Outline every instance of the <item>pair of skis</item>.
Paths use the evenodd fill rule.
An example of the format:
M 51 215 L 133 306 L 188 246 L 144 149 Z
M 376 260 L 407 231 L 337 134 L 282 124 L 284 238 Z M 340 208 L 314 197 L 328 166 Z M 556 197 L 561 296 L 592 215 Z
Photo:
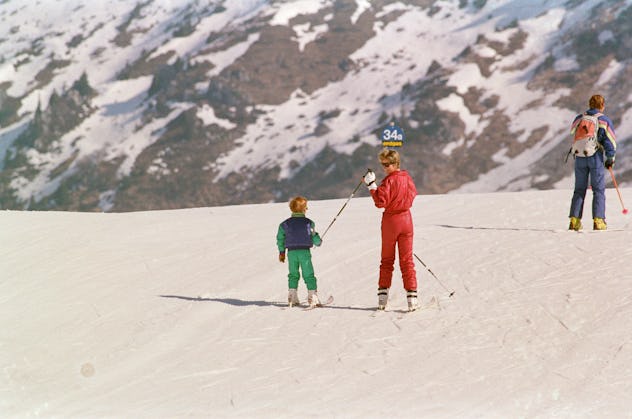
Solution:
M 410 314 L 429 309 L 433 308 L 440 309 L 439 303 L 436 297 L 434 295 L 427 304 L 418 304 L 415 308 L 411 309 L 403 310 L 390 310 L 386 307 L 382 308 L 378 307 L 371 315 L 371 317 L 377 317 L 380 313 L 389 312 L 395 312 L 400 314 L 400 318 Z
M 295 305 L 288 305 L 288 306 L 284 308 L 302 307 L 303 311 L 308 311 L 321 307 L 325 307 L 332 304 L 334 300 L 333 296 L 330 295 L 325 301 L 321 301 L 319 304 L 315 305 L 308 305 L 306 306 L 300 303 Z
M 429 309 L 433 308 L 440 309 L 439 303 L 436 297 L 434 295 L 427 304 L 420 304 L 413 309 L 403 310 L 393 310 L 396 312 L 402 314 L 402 316 Z M 290 305 L 283 307 L 286 309 L 295 307 L 299 307 L 303 309 L 303 311 L 309 311 L 318 308 L 325 307 L 330 305 L 334 302 L 334 298 L 331 294 L 325 301 L 321 301 L 319 304 L 311 306 L 312 305 L 302 305 L 304 304 Z M 379 313 L 386 312 L 392 312 L 385 307 L 383 308 L 377 308 L 370 316 L 375 317 L 379 315 Z

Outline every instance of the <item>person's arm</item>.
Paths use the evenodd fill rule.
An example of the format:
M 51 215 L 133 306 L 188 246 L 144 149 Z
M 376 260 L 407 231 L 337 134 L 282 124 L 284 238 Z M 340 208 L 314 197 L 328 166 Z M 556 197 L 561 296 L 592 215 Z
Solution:
M 391 190 L 390 183 L 385 178 L 381 183 L 376 189 L 370 191 L 372 197 L 375 205 L 378 208 L 384 208 L 388 205 L 391 200 Z
M 603 115 L 599 117 L 599 138 L 600 142 L 604 148 L 605 154 L 607 158 L 615 156 L 616 152 L 616 136 L 612 121 L 607 117 L 607 116 Z
M 277 240 L 277 245 L 279 252 L 279 261 L 284 263 L 285 259 L 285 238 L 286 236 L 285 231 L 282 224 L 280 224 L 278 229 L 276 238 Z
M 314 245 L 318 247 L 322 244 L 322 240 L 318 232 L 315 231 L 315 224 L 312 220 L 310 224 L 311 230 L 311 236 L 312 242 Z

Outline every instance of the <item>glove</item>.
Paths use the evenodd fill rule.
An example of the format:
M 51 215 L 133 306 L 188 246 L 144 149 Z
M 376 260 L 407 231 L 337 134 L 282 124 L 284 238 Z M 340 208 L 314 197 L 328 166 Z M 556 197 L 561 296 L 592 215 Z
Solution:
M 321 246 L 322 242 L 322 240 L 318 232 L 314 232 L 313 235 L 312 241 L 314 245 L 318 247 Z
M 284 253 L 279 253 L 279 262 L 284 263 L 285 261 L 285 253 L 283 252 Z
M 604 164 L 605 168 L 609 169 L 613 167 L 615 162 L 615 157 L 613 156 L 611 157 L 607 157 Z
M 367 186 L 375 182 L 376 178 L 376 176 L 374 172 L 369 170 L 365 176 L 363 177 L 364 181 Z
M 377 186 L 375 182 L 376 178 L 376 174 L 372 171 L 368 171 L 366 175 L 364 177 L 364 181 L 366 185 L 367 185 L 369 190 L 373 190 L 377 189 Z

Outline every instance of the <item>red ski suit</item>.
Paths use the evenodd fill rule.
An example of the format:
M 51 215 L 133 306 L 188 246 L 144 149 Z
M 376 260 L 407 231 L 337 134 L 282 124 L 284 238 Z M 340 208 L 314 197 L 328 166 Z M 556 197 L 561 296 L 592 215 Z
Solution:
M 417 282 L 413 256 L 413 224 L 410 210 L 417 191 L 412 179 L 406 170 L 398 170 L 385 177 L 377 189 L 370 191 L 376 207 L 385 209 L 383 213 L 381 227 L 382 240 L 379 288 L 390 288 L 393 274 L 395 258 L 395 249 L 397 244 L 399 256 L 399 263 L 402 274 L 404 287 L 408 291 L 417 290 Z

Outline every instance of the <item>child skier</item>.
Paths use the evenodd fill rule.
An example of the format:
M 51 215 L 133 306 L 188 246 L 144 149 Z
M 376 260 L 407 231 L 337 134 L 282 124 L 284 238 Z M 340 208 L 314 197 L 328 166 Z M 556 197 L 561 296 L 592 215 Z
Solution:
M 308 290 L 308 305 L 313 306 L 319 306 L 320 302 L 317 295 L 317 280 L 314 274 L 310 249 L 313 245 L 320 246 L 322 241 L 319 235 L 315 230 L 315 223 L 304 215 L 307 209 L 307 199 L 301 196 L 297 196 L 290 201 L 289 206 L 292 213 L 291 217 L 282 222 L 279 226 L 277 234 L 277 245 L 279 252 L 279 259 L 281 263 L 285 262 L 285 249 L 288 249 L 287 255 L 289 268 L 288 281 L 288 300 L 289 306 L 298 305 L 299 301 L 297 291 L 300 276 L 299 267 Z

